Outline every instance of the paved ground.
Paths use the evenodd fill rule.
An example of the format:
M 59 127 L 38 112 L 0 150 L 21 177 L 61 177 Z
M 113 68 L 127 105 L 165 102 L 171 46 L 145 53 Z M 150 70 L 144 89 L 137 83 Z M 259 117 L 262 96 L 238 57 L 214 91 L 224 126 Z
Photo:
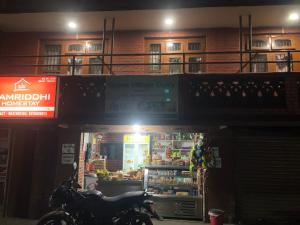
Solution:
M 203 225 L 205 224 L 199 221 L 195 221 L 179 220 L 166 220 L 166 219 L 162 221 L 153 220 L 154 224 L 155 225 L 197 225 Z M 0 225 L 36 225 L 37 221 L 33 220 L 28 220 L 12 218 L 6 219 L 0 217 Z M 207 225 L 206 223 L 205 225 Z
M 30 220 L 21 219 L 11 218 L 4 218 L 0 217 L 0 225 L 36 225 L 36 222 L 38 221 Z

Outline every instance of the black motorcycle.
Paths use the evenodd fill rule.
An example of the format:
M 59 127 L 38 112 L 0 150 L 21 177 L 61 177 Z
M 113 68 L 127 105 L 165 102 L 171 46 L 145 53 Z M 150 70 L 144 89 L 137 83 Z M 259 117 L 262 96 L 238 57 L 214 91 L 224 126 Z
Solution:
M 76 190 L 82 187 L 76 182 L 77 172 L 77 164 L 74 162 L 72 176 L 65 182 L 55 189 L 49 199 L 49 205 L 52 211 L 42 217 L 39 221 L 37 225 L 153 225 L 151 217 L 158 219 L 160 219 L 154 208 L 154 202 L 150 200 L 151 196 L 145 191 L 128 192 L 114 197 L 106 197 L 99 191 L 94 190 L 85 192 L 83 192 Z

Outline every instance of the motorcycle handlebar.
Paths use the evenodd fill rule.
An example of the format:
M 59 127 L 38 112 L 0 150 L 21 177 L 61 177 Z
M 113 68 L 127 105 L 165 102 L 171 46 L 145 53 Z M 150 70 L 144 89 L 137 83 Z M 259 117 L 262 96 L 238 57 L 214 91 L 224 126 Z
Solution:
M 77 188 L 81 188 L 81 187 L 76 180 L 77 174 L 78 176 L 77 168 L 77 164 L 75 161 L 73 164 L 73 169 L 72 174 L 67 181 L 66 184 L 69 188 L 72 188 L 73 187 L 77 189 Z

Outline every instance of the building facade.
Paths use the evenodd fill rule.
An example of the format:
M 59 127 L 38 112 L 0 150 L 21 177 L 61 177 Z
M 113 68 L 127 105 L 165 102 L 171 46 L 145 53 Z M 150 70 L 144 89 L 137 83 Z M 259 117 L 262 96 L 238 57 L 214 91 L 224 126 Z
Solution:
M 205 216 L 210 208 L 224 208 L 227 221 L 255 221 L 259 219 L 280 220 L 296 219 L 300 208 L 299 181 L 300 161 L 299 141 L 300 85 L 300 31 L 296 23 L 286 21 L 287 14 L 282 15 L 278 23 L 278 14 L 298 9 L 298 5 L 268 6 L 210 8 L 195 8 L 191 9 L 124 11 L 77 13 L 78 30 L 65 30 L 62 13 L 31 13 L 23 15 L 5 14 L 1 16 L 5 21 L 0 34 L 0 73 L 3 80 L 1 90 L 2 106 L 1 131 L 2 135 L 1 172 L 1 201 L 6 214 L 13 216 L 36 218 L 46 212 L 48 196 L 52 189 L 67 177 L 72 169 L 71 165 L 62 163 L 62 145 L 74 144 L 74 159 L 83 165 L 84 161 L 81 149 L 83 132 L 101 131 L 109 133 L 138 122 L 151 132 L 163 129 L 206 133 L 211 137 L 212 145 L 219 147 L 222 167 L 208 170 Z M 42 105 L 54 115 L 45 113 L 44 108 L 39 116 L 27 112 L 6 114 L 7 106 L 3 103 L 7 94 L 4 87 L 10 77 L 18 81 L 23 79 L 28 83 L 22 83 L 12 93 L 28 89 L 26 85 L 33 85 L 35 77 L 37 84 L 47 83 L 46 87 L 55 82 L 53 93 L 55 100 L 51 105 Z M 157 18 L 165 18 L 165 15 L 171 15 L 169 19 L 174 19 L 172 26 L 160 25 Z M 195 16 L 205 12 L 208 20 Z M 15 102 L 23 97 L 8 97 Z M 270 10 L 270 16 L 264 15 L 264 10 Z M 244 14 L 239 23 L 239 14 Z M 116 17 L 114 26 L 112 17 Z M 99 23 L 103 29 L 98 29 Z

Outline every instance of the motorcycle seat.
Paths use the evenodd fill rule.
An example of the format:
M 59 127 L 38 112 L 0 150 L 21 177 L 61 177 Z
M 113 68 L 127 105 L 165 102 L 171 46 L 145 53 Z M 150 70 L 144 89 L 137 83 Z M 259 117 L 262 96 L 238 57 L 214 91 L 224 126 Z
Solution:
M 102 197 L 103 196 L 102 192 L 101 192 L 97 190 L 89 190 L 82 193 L 86 196 L 95 196 Z
M 127 192 L 123 194 L 115 196 L 110 197 L 106 196 L 102 196 L 104 197 L 102 199 L 107 202 L 116 202 L 118 201 L 127 199 L 136 197 L 140 197 L 144 195 L 146 193 L 143 191 L 133 191 L 131 192 Z

